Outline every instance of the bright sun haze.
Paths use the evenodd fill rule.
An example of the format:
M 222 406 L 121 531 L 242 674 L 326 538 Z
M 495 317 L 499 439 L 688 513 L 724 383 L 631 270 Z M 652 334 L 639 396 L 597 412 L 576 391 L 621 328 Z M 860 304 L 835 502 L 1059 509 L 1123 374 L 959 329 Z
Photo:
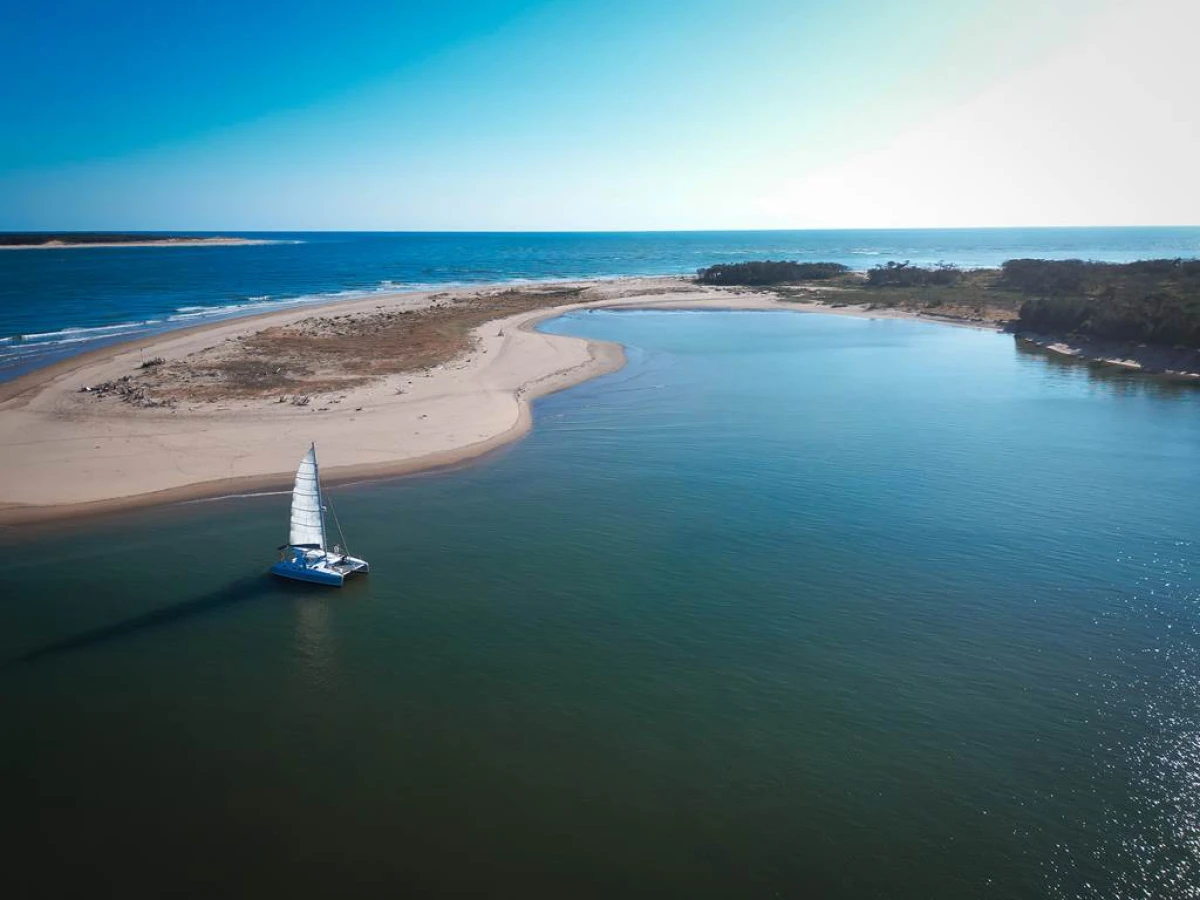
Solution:
M 0 229 L 296 230 L 593 230 L 1196 224 L 1200 190 L 1193 157 L 1200 133 L 1200 60 L 1191 44 L 1200 27 L 1200 4 L 1184 0 L 1123 4 L 1081 0 L 962 0 L 810 2 L 803 0 L 571 0 L 564 2 L 473 0 L 440 6 L 406 2 L 213 2 L 202 5 L 69 3 L 13 4 L 0 31 L 0 70 L 10 88 L 0 99 Z

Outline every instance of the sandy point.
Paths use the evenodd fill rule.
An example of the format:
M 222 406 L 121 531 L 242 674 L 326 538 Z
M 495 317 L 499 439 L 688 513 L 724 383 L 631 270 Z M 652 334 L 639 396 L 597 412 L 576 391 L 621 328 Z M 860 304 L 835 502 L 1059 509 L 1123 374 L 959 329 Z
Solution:
M 621 367 L 625 358 L 620 345 L 537 331 L 540 321 L 583 307 L 797 309 L 766 294 L 701 287 L 681 278 L 631 278 L 522 288 L 531 292 L 546 290 L 546 305 L 490 319 L 486 313 L 514 292 L 511 286 L 492 285 L 469 290 L 391 295 L 267 314 L 191 328 L 85 354 L 0 386 L 0 443 L 6 459 L 0 489 L 0 524 L 62 519 L 151 504 L 286 487 L 307 443 L 317 442 L 327 482 L 404 474 L 454 464 L 486 453 L 524 434 L 532 424 L 531 401 Z M 309 328 L 312 322 L 420 313 L 449 306 L 487 319 L 470 332 L 465 352 L 423 370 L 385 373 L 345 388 L 305 396 L 303 406 L 285 396 L 235 396 L 144 408 L 83 389 L 136 378 L 148 358 L 182 366 L 265 333 Z M 574 303 L 555 303 L 569 289 Z

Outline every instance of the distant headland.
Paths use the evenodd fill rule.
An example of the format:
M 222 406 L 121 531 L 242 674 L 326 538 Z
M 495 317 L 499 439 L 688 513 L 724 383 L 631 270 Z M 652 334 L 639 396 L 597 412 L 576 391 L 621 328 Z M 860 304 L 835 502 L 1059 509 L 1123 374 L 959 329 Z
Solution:
M 234 246 L 278 243 L 271 240 L 221 236 L 176 235 L 157 233 L 73 232 L 0 232 L 0 250 L 122 247 Z

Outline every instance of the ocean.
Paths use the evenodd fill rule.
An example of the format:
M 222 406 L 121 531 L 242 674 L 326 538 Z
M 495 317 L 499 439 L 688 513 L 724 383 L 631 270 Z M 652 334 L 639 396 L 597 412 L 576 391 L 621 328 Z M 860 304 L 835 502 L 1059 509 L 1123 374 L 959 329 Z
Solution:
M 920 322 L 774 312 L 591 311 L 544 323 L 545 331 L 621 341 L 629 355 L 624 369 L 535 403 L 535 429 L 517 444 L 455 471 L 339 487 L 331 492 L 353 552 L 371 561 L 372 574 L 336 592 L 274 582 L 265 573 L 286 530 L 287 494 L 187 503 L 74 524 L 4 531 L 5 589 L 0 595 L 0 753 L 7 831 L 5 877 L 15 896 L 100 895 L 955 898 L 1194 898 L 1200 874 L 1200 519 L 1200 390 L 1030 352 L 1006 335 Z M 162 266 L 200 264 L 205 251 L 154 250 Z
M 358 233 L 221 233 L 276 241 L 262 246 L 68 249 L 0 251 L 0 380 L 13 377 L 70 354 L 139 335 L 227 316 L 433 286 L 642 275 L 679 275 L 716 263 L 768 258 L 839 262 L 860 270 L 891 260 L 928 264 L 944 261 L 968 267 L 994 266 L 1017 257 L 1078 258 L 1113 261 L 1200 256 L 1200 228 L 1043 228 L 1029 229 L 875 230 L 726 232 L 470 234 Z

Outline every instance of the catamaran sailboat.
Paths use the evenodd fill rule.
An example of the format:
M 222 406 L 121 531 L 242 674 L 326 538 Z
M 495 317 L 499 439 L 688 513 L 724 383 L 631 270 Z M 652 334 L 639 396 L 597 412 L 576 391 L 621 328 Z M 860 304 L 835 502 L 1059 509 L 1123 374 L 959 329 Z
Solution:
M 367 561 L 350 556 L 342 549 L 346 544 L 334 511 L 334 518 L 342 543 L 328 550 L 326 542 L 325 514 L 314 443 L 301 461 L 295 479 L 291 506 L 289 543 L 280 547 L 281 559 L 270 568 L 273 574 L 289 579 L 341 587 L 347 575 L 355 573 L 366 573 L 370 570 Z

